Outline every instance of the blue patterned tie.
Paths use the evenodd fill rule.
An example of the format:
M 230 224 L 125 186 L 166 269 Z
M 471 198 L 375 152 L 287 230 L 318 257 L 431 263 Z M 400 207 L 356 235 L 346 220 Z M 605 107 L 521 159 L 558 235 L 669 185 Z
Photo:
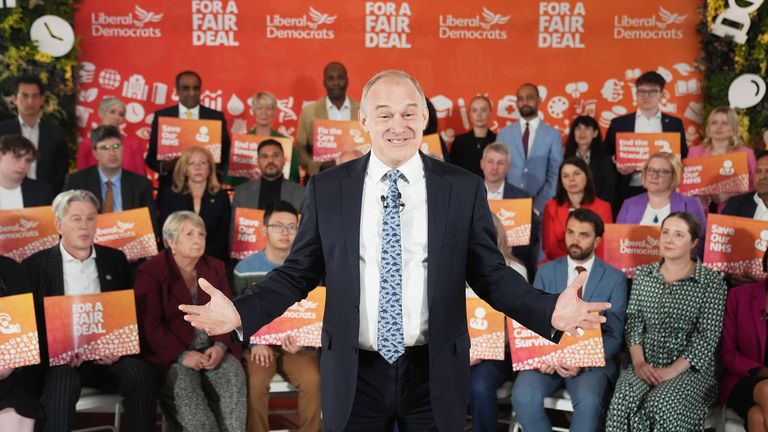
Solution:
M 378 350 L 381 356 L 391 364 L 395 362 L 405 351 L 402 311 L 402 264 L 401 241 L 400 208 L 400 195 L 397 185 L 397 181 L 401 174 L 398 170 L 393 169 L 387 172 L 387 176 L 389 183 L 386 199 L 382 228 L 382 240 L 378 327 Z

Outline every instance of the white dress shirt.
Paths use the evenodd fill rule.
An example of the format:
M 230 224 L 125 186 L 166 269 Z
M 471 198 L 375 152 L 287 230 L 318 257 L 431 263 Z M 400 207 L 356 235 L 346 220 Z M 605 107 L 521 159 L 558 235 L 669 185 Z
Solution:
M 11 210 L 20 209 L 24 208 L 23 197 L 22 193 L 21 186 L 19 186 L 13 189 L 7 189 L 0 186 L 0 210 Z
M 757 220 L 768 221 L 768 208 L 763 201 L 756 192 L 754 195 L 754 200 L 757 205 L 753 218 Z
M 200 109 L 200 105 L 198 105 L 191 109 L 186 108 L 183 104 L 179 104 L 179 118 L 185 119 L 188 118 L 186 113 L 189 112 L 192 114 L 191 119 L 200 119 L 199 114 Z
M 427 207 L 426 186 L 422 161 L 417 153 L 397 170 L 403 174 L 397 184 L 401 195 L 401 200 L 405 205 L 400 213 L 402 258 L 402 301 L 404 340 L 406 346 L 422 345 L 428 342 L 427 326 L 428 322 L 427 279 Z M 388 183 L 386 174 L 391 168 L 385 165 L 372 151 L 364 180 L 360 227 L 360 267 L 361 282 L 359 348 L 370 350 L 377 350 L 378 309 L 379 305 L 381 249 L 382 226 L 384 211 L 381 197 L 387 195 Z
M 636 112 L 635 119 L 635 124 L 634 133 L 662 133 L 662 115 L 660 109 L 656 114 L 648 118 L 639 111 Z M 638 171 L 633 173 L 630 182 L 630 186 L 642 186 L 642 174 Z
M 337 108 L 331 101 L 327 96 L 325 99 L 328 116 L 328 120 L 341 121 L 347 121 L 351 120 L 351 103 L 349 98 L 345 96 L 345 100 L 341 108 Z
M 526 123 L 528 121 L 529 131 L 528 149 L 527 154 L 530 155 L 533 147 L 535 136 L 537 129 L 541 122 L 540 118 L 537 116 L 532 119 L 528 120 L 521 118 L 519 122 L 521 130 L 521 143 L 522 141 L 522 137 L 525 131 Z
M 580 264 L 570 258 L 570 256 L 566 255 L 568 272 L 567 277 L 567 282 L 566 287 L 573 283 L 577 276 L 578 276 L 578 272 L 576 271 L 576 267 L 579 266 L 583 267 L 589 275 L 594 264 L 595 255 L 594 254 L 585 262 Z M 582 288 L 582 298 L 585 294 L 587 289 L 587 283 L 585 282 Z
M 22 136 L 26 138 L 31 141 L 39 154 L 40 119 L 39 115 L 34 125 L 30 127 L 23 120 L 21 116 L 18 117 L 20 125 L 21 132 Z M 33 160 L 28 173 L 27 176 L 32 179 L 36 179 L 37 160 L 39 157 L 38 153 L 38 157 Z
M 500 186 L 497 190 L 493 191 L 490 189 L 488 184 L 486 182 L 487 195 L 487 199 L 503 199 L 504 185 L 502 182 Z
M 83 261 L 72 256 L 63 246 L 60 241 L 59 246 L 62 255 L 63 267 L 64 293 L 68 295 L 96 294 L 101 292 L 96 263 L 95 259 L 96 257 L 95 248 L 92 247 L 91 255 Z

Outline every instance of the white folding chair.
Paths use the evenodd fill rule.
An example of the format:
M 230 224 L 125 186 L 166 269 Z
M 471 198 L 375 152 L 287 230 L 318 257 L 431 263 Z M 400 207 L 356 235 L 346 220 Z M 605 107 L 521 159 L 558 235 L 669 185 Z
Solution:
M 561 411 L 568 413 L 572 413 L 574 409 L 569 393 L 565 389 L 561 389 L 544 399 L 544 405 L 545 409 Z M 523 429 L 519 422 L 514 419 L 514 412 L 513 415 L 513 420 L 510 425 L 509 432 L 521 432 Z M 569 432 L 568 428 L 553 426 L 552 430 L 559 432 Z
M 74 430 L 71 432 L 87 432 L 104 431 L 119 432 L 120 428 L 120 421 L 122 409 L 121 405 L 122 397 L 116 394 L 103 393 L 96 389 L 84 386 L 81 390 L 81 394 L 76 406 L 76 412 L 107 412 L 114 413 L 113 421 L 113 425 L 104 425 Z

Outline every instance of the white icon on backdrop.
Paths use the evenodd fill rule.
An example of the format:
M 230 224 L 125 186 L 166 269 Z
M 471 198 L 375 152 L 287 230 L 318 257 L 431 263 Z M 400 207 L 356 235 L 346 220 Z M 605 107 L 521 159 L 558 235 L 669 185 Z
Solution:
M 620 81 L 617 79 L 608 79 L 604 84 L 601 90 L 601 96 L 609 102 L 617 102 L 621 100 L 624 96 L 624 90 L 623 88 L 624 82 Z
M 86 90 L 80 90 L 78 93 L 78 101 L 89 103 L 94 101 L 98 95 L 98 88 L 94 87 Z
M 99 73 L 98 80 L 99 83 L 103 88 L 112 90 L 118 88 L 121 83 L 121 76 L 119 72 L 113 69 L 104 69 Z
M 197 141 L 202 143 L 206 143 L 210 141 L 210 136 L 208 135 L 209 131 L 207 127 L 205 126 L 201 126 L 198 132 L 195 137 Z
M 699 80 L 695 79 L 691 79 L 689 80 L 680 80 L 675 83 L 675 95 L 678 96 L 695 95 L 701 92 Z
M 241 99 L 240 100 L 234 92 L 227 103 L 227 110 L 231 115 L 236 116 L 242 114 L 245 110 L 245 105 Z
M 201 104 L 209 108 L 214 110 L 221 111 L 222 103 L 222 90 L 217 90 L 216 92 L 212 92 L 207 90 L 202 93 L 201 98 Z
M 243 134 L 247 132 L 247 121 L 244 119 L 240 118 L 236 118 L 233 122 L 231 129 L 231 133 L 236 134 Z
M 572 82 L 565 85 L 565 90 L 569 95 L 575 99 L 579 98 L 579 97 L 589 89 L 588 83 L 583 81 L 578 82 Z
M 140 138 L 145 140 L 149 140 L 151 132 L 151 128 L 146 126 L 140 128 L 136 131 L 136 135 Z
M 690 64 L 681 62 L 674 65 L 673 64 L 673 68 L 677 70 L 682 76 L 686 76 L 690 74 L 690 73 L 694 71 L 694 69 Z
M 307 25 L 312 29 L 316 29 L 319 25 L 326 24 L 333 24 L 338 16 L 320 12 L 310 6 L 309 10 L 309 14 L 312 21 L 307 22 Z
M 298 117 L 292 108 L 294 103 L 294 99 L 292 96 L 285 99 L 277 99 L 277 107 L 279 111 L 278 116 L 278 122 L 292 121 L 298 119 Z
M 158 105 L 162 105 L 166 104 L 168 87 L 166 84 L 159 82 L 155 82 L 152 87 L 151 102 Z
M 696 123 L 701 124 L 703 120 L 703 104 L 695 101 L 691 101 L 685 110 L 684 117 L 689 119 Z
M 149 88 L 143 76 L 139 74 L 133 74 L 127 80 L 123 82 L 122 95 L 124 97 L 137 100 L 146 101 Z
M 93 109 L 80 105 L 76 105 L 75 109 L 76 119 L 77 124 L 79 128 L 84 128 L 87 126 L 89 117 L 93 110 Z
M 126 121 L 133 123 L 138 123 L 144 120 L 145 111 L 142 105 L 136 102 L 131 102 L 126 105 Z
M 672 81 L 674 77 L 672 73 L 667 69 L 660 65 L 657 69 L 657 73 L 659 73 L 665 80 L 668 83 Z
M 553 117 L 558 119 L 563 118 L 563 115 L 570 105 L 568 101 L 565 97 L 561 96 L 556 96 L 551 99 L 547 105 L 547 110 L 549 115 Z
M 135 5 L 135 13 L 138 20 L 134 18 L 134 26 L 141 28 L 147 23 L 154 23 L 159 22 L 162 18 L 164 14 L 147 11 L 142 8 L 138 5 Z
M 694 126 L 692 125 L 687 128 L 686 127 L 685 134 L 687 142 L 693 142 L 697 141 L 700 137 L 700 135 L 698 129 Z
M 610 127 L 610 122 L 615 118 L 623 115 L 627 113 L 627 109 L 623 106 L 619 105 L 614 105 L 610 111 L 606 110 L 601 112 L 599 122 L 600 125 L 606 128 Z
M 595 117 L 597 104 L 597 100 L 593 99 L 583 100 L 583 99 L 578 101 L 577 105 L 575 106 L 575 110 L 578 115 L 585 115 Z
M 0 8 L 14 8 L 18 5 L 17 4 L 16 0 L 0 0 Z
M 95 70 L 95 65 L 90 62 L 81 62 L 78 71 L 78 77 L 80 83 L 89 83 L 93 82 Z
M 457 106 L 458 104 L 460 117 L 461 118 L 464 129 L 469 129 L 470 127 L 470 123 L 469 121 L 467 108 L 464 99 L 460 97 L 457 101 Z
M 437 118 L 444 118 L 452 116 L 453 112 L 453 104 L 452 100 L 443 95 L 436 95 L 430 99 L 436 111 Z
M 496 25 L 501 25 L 506 24 L 509 20 L 511 16 L 509 15 L 505 15 L 497 14 L 489 10 L 484 6 L 482 14 L 485 21 L 480 24 L 482 28 L 488 30 L 491 26 Z
M 635 69 L 629 69 L 625 70 L 625 80 L 628 81 L 633 81 L 637 79 L 642 73 L 642 70 L 638 68 L 633 68 Z
M 683 23 L 686 19 L 688 15 L 683 15 L 676 13 L 669 12 L 663 7 L 659 7 L 659 13 L 660 21 L 656 23 L 659 28 L 663 29 L 672 24 L 679 24 Z
M 513 120 L 519 119 L 520 117 L 516 104 L 516 95 L 505 95 L 498 101 L 497 106 L 497 111 L 496 113 L 497 117 L 502 118 Z

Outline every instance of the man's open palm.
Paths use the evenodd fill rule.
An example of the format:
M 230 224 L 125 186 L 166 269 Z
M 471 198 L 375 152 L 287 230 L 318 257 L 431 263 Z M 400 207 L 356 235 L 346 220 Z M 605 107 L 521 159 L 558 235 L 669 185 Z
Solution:
M 199 278 L 198 282 L 201 289 L 210 295 L 211 299 L 207 304 L 198 306 L 194 305 L 179 305 L 179 309 L 185 313 L 184 319 L 189 322 L 196 328 L 204 331 L 210 336 L 228 333 L 235 329 L 241 325 L 241 320 L 238 312 L 231 300 L 219 290 L 214 287 L 204 278 Z

